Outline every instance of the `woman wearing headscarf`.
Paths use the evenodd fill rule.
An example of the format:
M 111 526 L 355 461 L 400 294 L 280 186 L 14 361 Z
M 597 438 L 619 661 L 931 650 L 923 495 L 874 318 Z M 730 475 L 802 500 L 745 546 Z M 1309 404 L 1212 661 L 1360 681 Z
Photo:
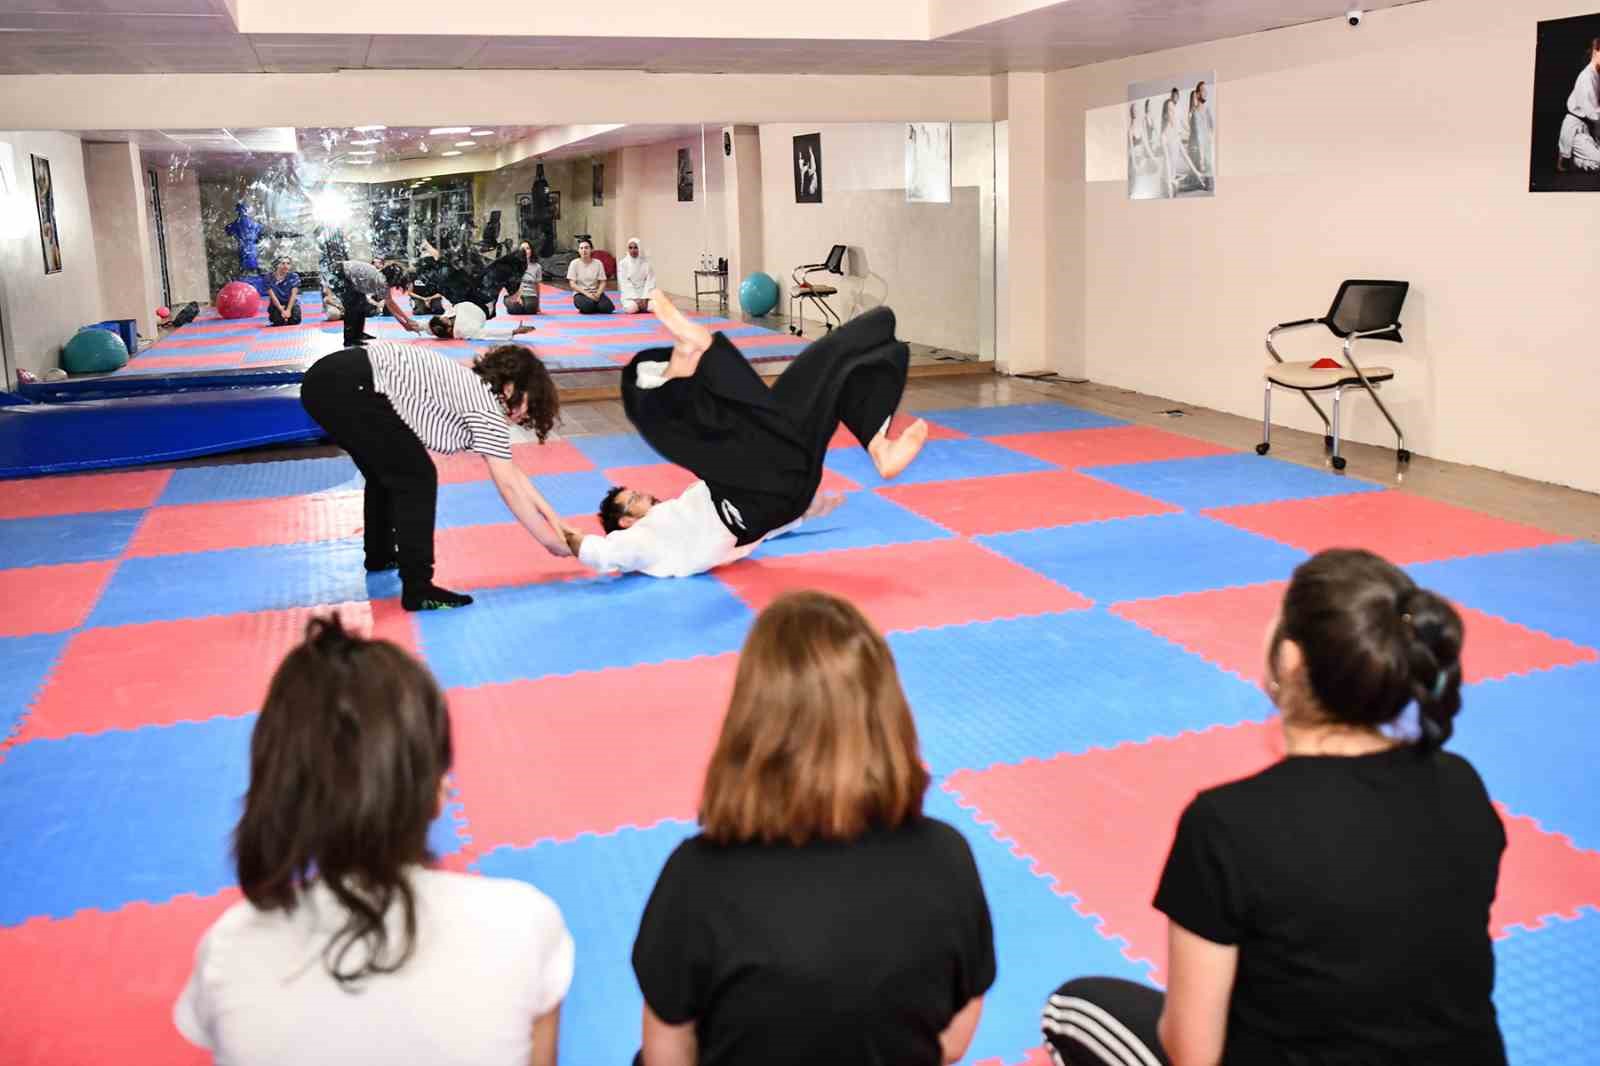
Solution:
M 650 308 L 649 293 L 657 286 L 653 266 L 648 258 L 642 255 L 640 240 L 636 237 L 628 239 L 626 255 L 616 264 L 622 307 L 625 313 L 649 312 Z

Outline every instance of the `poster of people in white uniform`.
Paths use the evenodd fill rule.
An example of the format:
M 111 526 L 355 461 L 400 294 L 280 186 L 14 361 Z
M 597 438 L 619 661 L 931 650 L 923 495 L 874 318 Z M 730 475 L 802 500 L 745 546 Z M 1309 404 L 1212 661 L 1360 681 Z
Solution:
M 1600 14 L 1538 23 L 1535 65 L 1529 191 L 1600 191 Z
M 1130 84 L 1125 119 L 1128 166 L 1128 193 L 1130 199 L 1166 199 L 1213 196 L 1215 191 L 1216 129 L 1216 82 L 1214 73 L 1201 73 Z

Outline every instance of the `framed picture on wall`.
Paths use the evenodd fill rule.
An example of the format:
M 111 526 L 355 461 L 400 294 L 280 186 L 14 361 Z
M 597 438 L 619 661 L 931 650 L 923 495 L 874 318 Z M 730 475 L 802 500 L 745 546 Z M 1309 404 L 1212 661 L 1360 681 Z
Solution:
M 604 163 L 594 163 L 593 168 L 593 183 L 592 206 L 604 206 Z
M 1216 80 L 1213 72 L 1187 74 L 1129 85 L 1126 118 L 1128 197 L 1133 200 L 1214 197 L 1216 180 Z
M 689 148 L 678 148 L 677 153 L 677 165 L 676 176 L 677 198 L 679 202 L 692 202 L 694 198 L 694 181 L 691 156 Z
M 793 137 L 793 156 L 795 196 L 797 203 L 821 203 L 823 195 L 822 156 L 820 132 Z
M 1600 13 L 1592 15 L 1537 23 L 1529 192 L 1600 191 Z
M 62 271 L 62 262 L 57 223 L 53 197 L 53 187 L 49 159 L 32 154 L 33 179 L 40 225 L 40 232 L 45 274 L 52 274 Z
M 950 203 L 952 187 L 951 148 L 951 123 L 908 123 L 905 157 L 906 202 Z
M 559 221 L 561 217 L 561 192 L 558 190 L 551 190 L 548 194 L 548 201 L 550 209 L 550 218 L 554 221 Z

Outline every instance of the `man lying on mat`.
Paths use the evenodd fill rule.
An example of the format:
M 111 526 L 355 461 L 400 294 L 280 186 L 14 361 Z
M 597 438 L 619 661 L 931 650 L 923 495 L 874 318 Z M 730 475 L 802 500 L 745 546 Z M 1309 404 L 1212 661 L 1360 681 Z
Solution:
M 563 529 L 568 545 L 583 564 L 600 571 L 636 571 L 658 577 L 688 576 L 743 558 L 766 538 L 790 531 L 803 520 L 827 514 L 840 504 L 837 496 L 818 497 L 828 444 L 842 421 L 868 451 L 880 476 L 893 479 L 917 456 L 929 430 L 920 418 L 893 440 L 886 433 L 904 389 L 909 360 L 909 347 L 895 338 L 895 317 L 887 307 L 871 310 L 806 347 L 770 388 L 728 338 L 684 317 L 658 288 L 650 294 L 650 308 L 675 339 L 674 347 L 642 350 L 623 372 L 622 399 L 629 419 L 658 454 L 692 471 L 700 480 L 669 502 L 626 487 L 609 489 L 599 508 L 604 537 Z

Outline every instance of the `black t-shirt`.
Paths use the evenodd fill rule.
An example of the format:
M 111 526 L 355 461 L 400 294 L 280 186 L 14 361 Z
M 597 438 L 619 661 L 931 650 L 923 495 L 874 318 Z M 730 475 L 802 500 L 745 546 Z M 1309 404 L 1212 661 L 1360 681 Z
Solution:
M 1212 942 L 1238 946 L 1238 970 L 1230 1002 L 1224 1063 L 1362 1066 L 1397 1063 L 1460 1066 L 1503 1066 L 1506 1060 L 1491 998 L 1494 962 L 1487 926 L 1506 836 L 1479 776 L 1465 759 L 1441 751 L 1420 758 L 1410 746 L 1359 757 L 1290 757 L 1252 777 L 1201 792 L 1182 815 L 1154 904 L 1180 926 Z
M 943 1061 L 938 1037 L 959 1010 L 990 987 L 996 974 L 990 915 L 970 849 L 955 829 L 933 818 L 919 818 L 896 830 L 876 830 L 851 843 L 720 846 L 698 836 L 683 843 L 667 861 L 644 912 L 632 960 L 645 1001 L 669 1025 L 696 1021 L 700 1064 L 820 1064 L 935 1064 Z

